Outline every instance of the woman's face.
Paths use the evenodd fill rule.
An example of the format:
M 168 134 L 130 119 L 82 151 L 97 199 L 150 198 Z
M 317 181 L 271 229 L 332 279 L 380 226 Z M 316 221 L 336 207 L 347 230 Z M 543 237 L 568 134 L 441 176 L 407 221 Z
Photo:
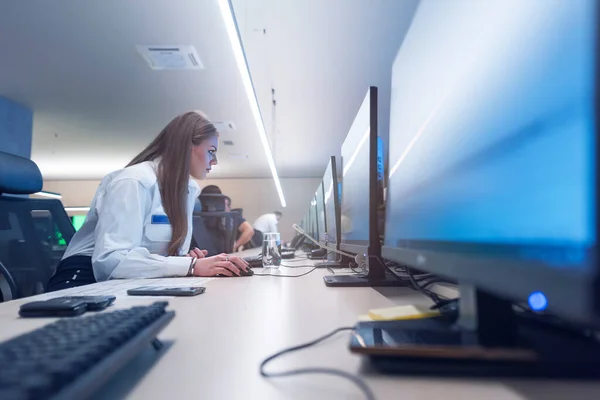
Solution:
M 198 180 L 203 180 L 214 165 L 218 163 L 216 155 L 218 148 L 218 136 L 213 136 L 205 140 L 204 140 L 198 145 L 192 147 L 190 162 L 190 173 L 192 177 Z

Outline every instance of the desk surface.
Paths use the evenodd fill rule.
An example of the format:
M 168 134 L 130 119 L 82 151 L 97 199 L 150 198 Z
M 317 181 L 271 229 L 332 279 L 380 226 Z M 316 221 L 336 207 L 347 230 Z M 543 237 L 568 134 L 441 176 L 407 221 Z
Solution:
M 349 382 L 336 377 L 316 375 L 305 375 L 286 378 L 264 379 L 259 374 L 259 364 L 266 357 L 284 348 L 317 338 L 338 327 L 355 325 L 356 317 L 369 309 L 397 304 L 427 304 L 429 300 L 409 288 L 326 288 L 322 279 L 328 270 L 317 270 L 299 279 L 261 276 L 213 279 L 206 283 L 206 293 L 195 298 L 171 298 L 169 308 L 176 311 L 176 317 L 159 337 L 168 345 L 163 353 L 156 356 L 142 355 L 122 370 L 100 397 L 117 398 L 126 393 L 130 399 L 183 398 L 191 394 L 208 399 L 363 399 L 362 394 Z M 348 352 L 349 333 L 341 333 L 322 344 L 278 359 L 268 366 L 270 371 L 302 367 L 334 367 L 363 376 L 378 399 L 500 399 L 504 400 L 521 399 L 600 399 L 600 384 L 541 381 L 440 379 L 370 375 L 362 371 L 361 358 Z M 49 320 L 17 319 L 18 306 L 32 298 L 0 304 L 0 341 L 46 324 Z M 117 298 L 116 308 L 153 303 L 152 298 Z M 291 275 L 306 272 L 307 268 L 282 268 L 281 273 Z

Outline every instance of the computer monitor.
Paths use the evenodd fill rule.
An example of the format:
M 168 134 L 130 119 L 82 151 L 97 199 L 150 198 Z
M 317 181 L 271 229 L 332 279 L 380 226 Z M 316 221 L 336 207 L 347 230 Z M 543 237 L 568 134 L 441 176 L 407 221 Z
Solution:
M 298 232 L 296 232 L 294 237 L 290 243 L 289 246 L 291 248 L 298 249 L 303 245 L 305 236 L 302 234 Z M 299 223 L 298 226 L 305 232 L 309 232 L 307 231 L 308 221 L 309 217 L 307 212 Z
M 82 227 L 85 222 L 86 218 L 86 215 L 76 215 L 70 217 L 72 224 L 75 230 L 76 231 L 77 231 Z
M 332 156 L 327 166 L 323 179 L 325 211 L 327 244 L 339 250 L 339 246 L 341 233 L 340 227 L 341 223 L 340 221 L 341 217 L 340 208 L 341 200 L 339 190 L 336 163 L 336 157 Z
M 316 208 L 317 218 L 317 228 L 319 240 L 320 244 L 327 245 L 327 238 L 326 234 L 327 230 L 326 225 L 326 216 L 324 200 L 324 194 L 323 181 L 321 181 L 315 193 Z
M 377 87 L 370 87 L 357 113 L 349 132 L 342 145 L 342 176 L 343 180 L 341 210 L 341 239 L 339 248 L 343 251 L 359 255 L 364 260 L 367 273 L 363 275 L 356 274 L 328 276 L 324 277 L 327 286 L 391 286 L 404 285 L 401 281 L 385 273 L 386 269 L 381 259 L 380 233 L 378 227 L 378 210 L 383 201 L 383 145 L 378 136 L 378 108 Z
M 308 215 L 308 211 L 304 216 L 303 218 L 298 225 L 300 225 L 298 226 L 304 230 L 306 230 L 307 226 Z
M 418 269 L 452 278 L 462 284 L 460 297 L 466 302 L 463 289 L 486 294 L 487 302 L 510 311 L 510 303 L 528 304 L 533 311 L 548 311 L 570 321 L 588 325 L 600 326 L 600 270 L 597 262 L 598 202 L 598 129 L 596 97 L 598 93 L 597 38 L 598 9 L 594 1 L 544 2 L 501 1 L 497 2 L 422 2 L 395 60 L 392 79 L 387 216 L 383 257 Z M 479 304 L 477 317 L 487 312 L 497 313 Z M 500 316 L 495 325 L 503 325 Z
M 319 239 L 319 235 L 317 223 L 317 210 L 316 203 L 317 205 L 316 196 L 313 195 L 313 197 L 310 204 L 309 211 L 309 233 L 311 237 L 318 241 Z

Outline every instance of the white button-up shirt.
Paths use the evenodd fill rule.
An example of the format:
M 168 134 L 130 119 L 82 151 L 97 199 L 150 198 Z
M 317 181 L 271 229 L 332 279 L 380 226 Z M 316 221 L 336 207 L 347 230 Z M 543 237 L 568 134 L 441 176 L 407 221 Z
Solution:
M 278 233 L 278 220 L 276 214 L 272 213 L 268 213 L 270 214 L 265 214 L 256 219 L 253 225 L 253 229 L 260 231 L 264 234 L 265 233 Z
M 156 174 L 158 162 L 144 162 L 110 174 L 103 179 L 94 197 L 84 224 L 72 239 L 63 258 L 78 255 L 91 256 L 94 275 L 97 281 L 122 278 L 149 278 L 175 276 L 185 276 L 189 270 L 191 259 L 185 256 L 189 249 L 192 235 L 192 216 L 194 203 L 200 192 L 198 184 L 190 178 L 188 188 L 187 205 L 188 231 L 184 242 L 179 250 L 179 256 L 167 256 L 169 243 L 172 235 L 172 229 L 163 207 Z

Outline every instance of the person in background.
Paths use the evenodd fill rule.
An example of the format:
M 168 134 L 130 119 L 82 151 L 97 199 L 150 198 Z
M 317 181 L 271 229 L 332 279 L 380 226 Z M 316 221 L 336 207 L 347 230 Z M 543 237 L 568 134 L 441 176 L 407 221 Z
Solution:
M 249 242 L 252 238 L 254 234 L 254 230 L 250 224 L 238 213 L 234 213 L 233 220 L 234 218 L 234 228 L 237 232 L 237 238 L 234 244 L 233 250 L 236 251 L 242 246 Z M 208 185 L 202 189 L 201 194 L 222 194 L 221 190 L 218 186 L 214 185 Z M 225 212 L 231 212 L 231 198 L 225 195 Z
M 278 222 L 283 214 L 279 211 L 275 211 L 275 212 L 262 215 L 256 219 L 253 225 L 253 228 L 263 233 L 279 233 L 278 226 Z
M 48 292 L 113 279 L 151 278 L 181 276 L 212 276 L 216 275 L 239 276 L 241 270 L 247 271 L 248 264 L 241 258 L 224 254 L 206 257 L 207 251 L 196 248 L 191 249 L 193 205 L 200 192 L 199 186 L 192 178 L 203 180 L 217 162 L 218 132 L 215 127 L 202 113 L 193 111 L 178 116 L 167 125 L 148 147 L 135 157 L 124 169 L 111 173 L 104 178 L 96 192 L 84 224 L 74 236 L 47 287 Z

